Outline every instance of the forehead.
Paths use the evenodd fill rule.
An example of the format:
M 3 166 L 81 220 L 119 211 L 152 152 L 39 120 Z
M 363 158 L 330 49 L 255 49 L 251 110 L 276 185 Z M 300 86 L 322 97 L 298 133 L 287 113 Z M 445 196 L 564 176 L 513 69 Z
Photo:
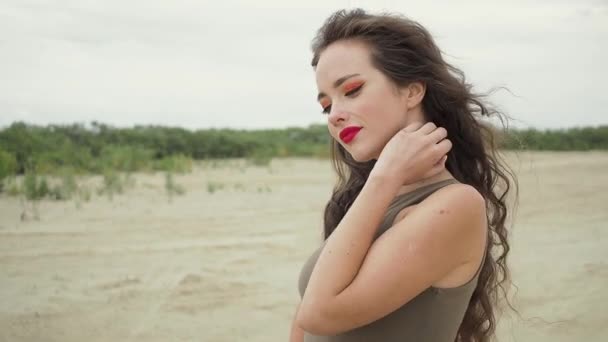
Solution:
M 329 45 L 321 54 L 315 72 L 318 87 L 329 88 L 334 81 L 345 75 L 353 74 L 357 73 L 362 74 L 369 74 L 373 72 L 373 68 L 370 57 L 370 50 L 364 43 L 355 41 L 339 41 Z

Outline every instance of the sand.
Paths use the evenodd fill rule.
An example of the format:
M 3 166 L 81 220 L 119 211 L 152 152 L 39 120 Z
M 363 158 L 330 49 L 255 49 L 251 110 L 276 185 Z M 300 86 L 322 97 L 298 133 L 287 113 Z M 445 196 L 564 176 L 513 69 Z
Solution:
M 0 197 L 0 341 L 286 341 L 298 296 L 297 281 L 299 269 L 320 241 L 323 208 L 332 188 L 333 176 L 328 161 L 311 159 L 284 159 L 273 161 L 270 168 L 246 166 L 242 160 L 197 164 L 192 173 L 176 176 L 174 180 L 188 191 L 170 200 L 166 194 L 163 174 L 136 174 L 134 187 L 112 199 L 96 195 L 79 207 L 72 201 L 63 202 L 41 201 L 38 221 L 29 212 L 22 221 L 23 206 L 18 198 Z M 522 317 L 511 315 L 502 319 L 499 328 L 499 341 L 603 341 L 608 339 L 608 285 L 608 153 L 535 153 L 508 154 L 519 176 L 521 191 L 519 209 L 514 219 L 510 264 L 518 290 L 512 298 Z M 223 184 L 224 188 L 211 193 L 210 185 Z

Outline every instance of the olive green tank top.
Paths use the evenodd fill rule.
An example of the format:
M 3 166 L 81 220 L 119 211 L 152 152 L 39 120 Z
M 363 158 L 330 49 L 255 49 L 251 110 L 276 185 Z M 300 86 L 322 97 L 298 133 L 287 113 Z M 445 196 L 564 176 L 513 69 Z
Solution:
M 462 321 L 470 299 L 477 283 L 483 261 L 475 275 L 466 283 L 460 286 L 451 288 L 442 288 L 430 287 L 392 313 L 364 326 L 333 336 L 317 336 L 305 332 L 304 342 L 386 342 L 454 342 L 457 332 Z M 396 196 L 389 206 L 383 221 L 379 227 L 376 238 L 390 228 L 397 215 L 403 208 L 417 204 L 442 187 L 459 182 L 453 179 L 449 179 L 424 186 L 407 193 Z M 309 258 L 302 268 L 299 278 L 299 287 L 300 297 L 304 294 L 314 266 L 324 245 L 321 245 Z

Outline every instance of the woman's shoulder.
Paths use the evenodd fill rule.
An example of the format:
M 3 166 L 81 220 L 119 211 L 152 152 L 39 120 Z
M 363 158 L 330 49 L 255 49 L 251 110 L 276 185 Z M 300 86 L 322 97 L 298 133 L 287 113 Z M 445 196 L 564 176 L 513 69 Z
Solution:
M 421 206 L 437 206 L 446 208 L 440 209 L 440 214 L 449 212 L 451 207 L 460 208 L 470 208 L 474 212 L 482 211 L 485 216 L 485 200 L 481 193 L 474 187 L 470 185 L 453 180 L 442 181 L 438 183 L 443 183 L 440 187 L 433 189 L 419 202 L 414 204 L 406 205 L 402 208 L 398 210 L 392 223 L 393 225 L 402 220 L 410 214 L 414 212 Z M 466 212 L 458 213 L 464 215 L 472 214 L 468 209 Z
M 441 188 L 431 194 L 423 201 L 432 202 L 448 202 L 446 203 L 464 201 L 464 204 L 478 206 L 485 206 L 485 200 L 481 193 L 476 188 L 471 185 L 459 182 L 456 181 Z
M 459 260 L 458 266 L 451 270 L 443 277 L 432 285 L 436 287 L 443 288 L 459 287 L 468 282 L 477 271 L 483 257 L 485 249 L 487 232 L 487 223 L 485 199 L 479 191 L 470 185 L 459 183 L 454 183 L 445 186 L 435 191 L 418 204 L 404 208 L 398 213 L 394 221 L 393 226 L 397 225 L 406 219 L 417 222 L 443 222 L 443 226 L 436 226 L 430 225 L 424 228 L 429 230 L 440 229 L 427 236 L 431 239 L 441 240 L 443 235 L 449 236 L 451 246 L 460 246 L 460 248 L 453 248 L 452 253 L 448 248 L 444 249 L 445 254 L 449 254 L 451 258 Z M 442 215 L 450 219 L 435 219 Z M 420 221 L 420 215 L 427 215 Z M 426 235 L 421 230 L 420 234 Z

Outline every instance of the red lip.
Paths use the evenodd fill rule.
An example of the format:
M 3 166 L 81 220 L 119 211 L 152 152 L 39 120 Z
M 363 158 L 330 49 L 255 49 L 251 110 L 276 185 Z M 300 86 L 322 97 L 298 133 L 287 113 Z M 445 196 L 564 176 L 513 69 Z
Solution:
M 346 143 L 348 143 L 354 139 L 356 135 L 362 128 L 363 127 L 350 126 L 345 128 L 341 131 L 339 135 L 341 140 L 345 142 Z

